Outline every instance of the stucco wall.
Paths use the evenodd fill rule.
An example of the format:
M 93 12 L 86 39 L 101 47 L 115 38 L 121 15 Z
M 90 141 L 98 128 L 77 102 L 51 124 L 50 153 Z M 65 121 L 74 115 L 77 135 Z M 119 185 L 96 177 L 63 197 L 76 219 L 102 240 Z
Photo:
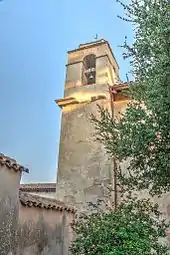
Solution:
M 15 254 L 17 247 L 17 232 L 18 220 L 19 202 L 18 195 L 20 183 L 21 174 L 19 171 L 17 172 L 10 168 L 0 164 L 0 254 L 3 255 L 7 255 L 11 252 L 13 254 Z
M 83 84 L 83 61 L 84 57 L 90 54 L 94 54 L 96 57 L 96 84 L 105 84 L 107 83 L 112 84 L 118 81 L 119 79 L 119 74 L 118 72 L 119 68 L 115 59 L 111 52 L 111 51 L 107 43 L 105 42 L 106 43 L 97 44 L 92 46 L 94 47 L 84 48 L 79 48 L 79 49 L 75 51 L 69 52 L 68 57 L 68 61 L 66 73 L 65 91 L 71 87 L 75 87 L 82 86 Z
M 32 206 L 33 207 L 27 207 L 20 204 L 19 219 L 19 234 L 20 238 L 19 239 L 19 255 L 37 255 L 35 254 L 43 255 L 69 255 L 69 246 L 72 239 L 72 231 L 70 225 L 74 215 L 70 212 L 64 211 L 56 211 L 58 210 L 40 208 Z
M 69 105 L 62 108 L 62 118 L 60 140 L 60 144 L 58 168 L 58 172 L 56 192 L 57 198 L 69 203 L 76 204 L 77 208 L 83 209 L 83 207 L 86 207 L 88 202 L 96 202 L 98 198 L 102 200 L 109 196 L 108 195 L 108 185 L 113 185 L 113 161 L 108 156 L 102 144 L 96 141 L 95 140 L 95 131 L 94 124 L 91 120 L 91 114 L 93 114 L 97 117 L 99 113 L 98 105 L 106 108 L 110 110 L 111 109 L 110 102 L 110 96 L 108 92 L 108 85 L 104 84 L 96 84 L 92 85 L 80 86 L 65 89 L 65 96 L 74 97 L 80 104 Z M 128 102 L 127 98 L 116 96 L 115 109 L 115 115 L 118 116 L 120 112 L 123 112 Z M 105 99 L 101 99 L 96 101 L 90 99 L 97 96 L 105 96 Z M 102 59 L 101 68 L 104 64 Z M 104 62 L 107 66 L 107 61 Z
M 61 135 L 59 156 L 58 177 L 58 182 L 56 190 L 57 198 L 66 202 L 76 203 L 77 207 L 82 208 L 85 202 L 94 202 L 98 199 L 105 197 L 107 188 L 106 187 L 112 180 L 112 161 L 109 160 L 102 145 L 94 140 L 94 127 L 90 119 L 92 113 L 97 114 L 98 110 L 97 103 L 101 105 L 107 104 L 107 100 L 100 100 L 100 101 L 81 104 L 74 108 L 67 107 L 63 109 L 62 118 Z
M 108 195 L 108 185 L 113 185 L 113 161 L 109 159 L 101 143 L 95 141 L 95 131 L 93 123 L 91 121 L 91 114 L 98 115 L 98 105 L 103 106 L 110 109 L 110 96 L 108 92 L 108 84 L 112 85 L 119 80 L 119 68 L 114 56 L 107 42 L 103 40 L 102 40 L 82 45 L 77 49 L 68 53 L 68 62 L 67 66 L 65 87 L 64 94 L 64 98 L 75 98 L 75 104 L 62 107 L 62 118 L 59 155 L 57 178 L 56 194 L 57 198 L 69 203 L 76 204 L 77 208 L 82 209 L 86 207 L 88 202 L 96 202 L 98 198 L 102 200 L 109 196 Z M 94 54 L 96 58 L 96 79 L 95 84 L 87 85 L 83 83 L 82 73 L 83 69 L 83 61 L 85 56 L 90 54 Z M 116 113 L 123 108 L 125 104 L 119 104 L 116 105 Z M 92 98 L 101 96 L 106 98 L 95 101 Z
M 99 43 L 95 44 L 97 45 L 93 44 L 93 47 L 89 47 L 83 48 L 85 47 L 80 47 L 79 50 L 77 50 L 69 52 L 68 59 L 68 64 L 76 62 L 83 61 L 84 56 L 91 54 L 95 54 L 97 58 L 101 56 L 107 55 L 109 59 L 110 63 L 111 61 L 112 66 L 114 66 L 116 74 L 118 75 L 119 69 L 118 65 L 114 56 L 113 56 L 111 51 L 107 43 L 97 44 Z

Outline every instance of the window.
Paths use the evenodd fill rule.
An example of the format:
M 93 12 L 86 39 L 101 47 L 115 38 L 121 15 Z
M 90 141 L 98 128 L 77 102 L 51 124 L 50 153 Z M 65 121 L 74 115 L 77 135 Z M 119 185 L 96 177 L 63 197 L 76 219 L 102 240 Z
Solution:
M 83 63 L 84 68 L 83 69 L 83 84 L 86 85 L 95 84 L 96 82 L 96 56 L 93 54 L 89 54 L 91 55 L 88 55 L 84 58 Z

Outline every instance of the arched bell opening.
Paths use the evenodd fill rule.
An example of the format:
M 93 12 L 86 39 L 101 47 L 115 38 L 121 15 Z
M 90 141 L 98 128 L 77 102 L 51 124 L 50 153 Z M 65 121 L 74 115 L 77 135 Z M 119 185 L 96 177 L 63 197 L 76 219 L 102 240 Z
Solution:
M 96 56 L 93 54 L 89 54 L 91 55 L 87 55 L 83 60 L 83 85 L 88 85 L 97 83 L 96 82 Z

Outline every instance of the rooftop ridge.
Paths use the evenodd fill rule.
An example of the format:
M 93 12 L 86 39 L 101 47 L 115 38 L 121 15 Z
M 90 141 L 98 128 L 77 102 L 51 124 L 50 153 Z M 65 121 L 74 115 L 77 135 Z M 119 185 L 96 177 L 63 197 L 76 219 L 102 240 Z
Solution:
M 54 198 L 49 198 L 36 195 L 35 195 L 25 192 L 20 191 L 19 193 L 19 197 L 20 201 L 23 206 L 34 207 L 36 207 L 46 209 L 51 209 L 61 211 L 65 211 L 76 212 L 75 208 L 74 208 L 70 205 L 65 205 L 64 202 L 58 200 Z
M 7 156 L 2 153 L 0 153 L 0 165 L 3 165 L 1 166 L 5 165 L 8 169 L 12 169 L 17 172 L 19 171 L 21 172 L 25 172 L 29 173 L 29 169 L 27 168 L 26 168 L 18 163 L 17 162 L 16 160 L 11 158 Z
M 55 193 L 56 189 L 56 183 L 27 183 L 25 184 L 21 184 L 20 187 L 20 191 L 31 192 L 35 192 L 33 191 L 40 192 L 50 192 L 54 191 Z
M 107 42 L 106 40 L 102 39 L 98 40 L 96 40 L 85 43 L 79 44 L 79 48 L 84 47 L 86 45 L 95 45 L 95 44 Z

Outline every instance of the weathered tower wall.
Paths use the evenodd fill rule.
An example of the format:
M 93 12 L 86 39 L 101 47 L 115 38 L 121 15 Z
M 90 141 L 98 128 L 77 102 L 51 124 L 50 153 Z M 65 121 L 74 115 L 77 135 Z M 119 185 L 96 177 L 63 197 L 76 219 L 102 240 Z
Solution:
M 108 90 L 108 85 L 111 85 L 119 81 L 118 66 L 109 45 L 106 41 L 100 41 L 93 44 L 80 45 L 77 50 L 69 52 L 68 59 L 64 97 L 63 99 L 57 100 L 58 105 L 62 108 L 62 118 L 60 142 L 59 159 L 58 167 L 57 184 L 56 192 L 57 198 L 70 203 L 76 204 L 78 208 L 86 207 L 87 202 L 96 202 L 98 198 L 102 200 L 108 196 L 108 185 L 113 185 L 113 162 L 109 158 L 100 142 L 95 141 L 95 135 L 94 125 L 91 120 L 91 114 L 98 115 L 98 105 L 110 109 L 110 96 Z M 96 74 L 95 84 L 83 84 L 83 58 L 90 54 L 94 54 L 96 59 L 96 64 L 95 68 Z M 125 104 L 120 104 L 120 101 L 114 104 L 118 112 Z

